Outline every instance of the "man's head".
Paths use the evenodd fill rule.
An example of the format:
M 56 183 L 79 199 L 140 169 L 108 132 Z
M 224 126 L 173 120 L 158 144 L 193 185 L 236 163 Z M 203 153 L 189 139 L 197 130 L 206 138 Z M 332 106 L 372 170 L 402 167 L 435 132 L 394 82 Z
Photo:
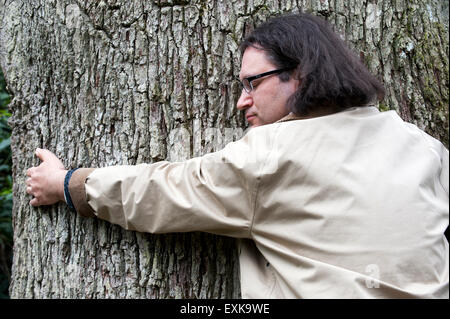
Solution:
M 332 30 L 326 21 L 314 16 L 302 13 L 286 15 L 274 18 L 262 24 L 246 37 L 241 46 L 242 62 L 240 76 L 241 81 L 248 85 L 247 90 L 243 90 L 237 104 L 238 109 L 245 110 L 247 119 L 252 126 L 257 126 L 275 122 L 290 112 L 300 116 L 311 117 L 326 113 L 333 113 L 351 107 L 365 105 L 378 99 L 382 99 L 384 95 L 384 89 L 381 83 L 371 74 L 360 60 Z M 250 83 L 244 79 L 263 73 L 276 70 L 276 72 L 256 79 Z
M 279 71 L 279 68 L 269 59 L 264 51 L 258 48 L 252 47 L 248 47 L 243 55 L 240 76 L 240 78 L 245 86 L 237 103 L 238 110 L 245 110 L 245 115 L 248 122 L 253 127 L 272 123 L 280 119 L 289 113 L 286 107 L 288 99 L 298 89 L 298 81 L 292 77 L 288 77 L 283 81 L 280 75 L 286 71 Z M 259 74 L 263 76 L 258 78 Z M 269 71 L 277 71 L 272 73 Z

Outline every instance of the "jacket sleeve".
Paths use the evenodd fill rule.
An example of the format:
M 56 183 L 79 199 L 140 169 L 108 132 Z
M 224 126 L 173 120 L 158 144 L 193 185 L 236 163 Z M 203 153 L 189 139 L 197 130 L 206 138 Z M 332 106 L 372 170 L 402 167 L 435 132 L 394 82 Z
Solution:
M 96 216 L 129 230 L 153 233 L 200 231 L 241 238 L 249 237 L 253 216 L 258 177 L 267 157 L 264 153 L 271 149 L 267 144 L 262 147 L 257 144 L 262 142 L 252 133 L 253 129 L 240 140 L 227 145 L 223 150 L 183 162 L 162 162 L 132 166 L 116 166 L 94 169 L 80 169 L 74 172 L 69 185 L 69 190 L 75 207 L 80 214 L 86 216 Z

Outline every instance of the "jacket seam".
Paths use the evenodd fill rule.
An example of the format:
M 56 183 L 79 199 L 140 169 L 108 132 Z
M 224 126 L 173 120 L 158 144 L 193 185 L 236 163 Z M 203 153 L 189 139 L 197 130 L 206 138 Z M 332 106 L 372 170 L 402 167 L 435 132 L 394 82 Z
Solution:
M 258 196 L 260 184 L 261 184 L 261 176 L 264 169 L 271 154 L 274 150 L 273 146 L 275 138 L 278 134 L 279 126 L 280 128 L 280 123 L 275 124 L 277 125 L 276 129 L 273 135 L 269 134 L 271 138 L 269 145 L 269 151 L 257 175 L 256 180 L 253 203 L 252 204 L 253 214 L 249 230 L 249 237 L 252 238 L 253 227 L 256 214 L 256 204 Z

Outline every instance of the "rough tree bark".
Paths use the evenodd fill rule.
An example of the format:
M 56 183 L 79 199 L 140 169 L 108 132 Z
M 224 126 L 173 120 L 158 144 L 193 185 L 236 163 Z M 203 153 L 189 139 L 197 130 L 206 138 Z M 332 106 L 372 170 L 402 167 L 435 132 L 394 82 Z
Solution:
M 10 293 L 12 298 L 232 298 L 240 296 L 238 260 L 234 240 L 202 233 L 157 235 L 130 232 L 96 219 L 84 219 L 67 210 L 65 205 L 33 209 L 25 192 L 26 168 L 39 164 L 32 152 L 37 146 L 55 151 L 67 167 L 99 167 L 109 165 L 175 160 L 201 155 L 220 148 L 226 143 L 239 137 L 245 128 L 244 116 L 234 109 L 239 93 L 237 86 L 231 84 L 240 67 L 238 45 L 244 34 L 271 15 L 292 11 L 307 11 L 327 18 L 387 86 L 387 96 L 380 109 L 396 109 L 405 120 L 415 123 L 448 146 L 448 103 L 449 99 L 448 46 L 448 1 L 356 0 L 315 1 L 311 0 L 284 1 L 278 0 L 189 1 L 163 0 L 148 1 L 0 0 L 0 62 L 13 98 L 11 109 L 14 192 L 13 224 L 14 228 L 14 258 Z M 179 136 L 180 130 L 188 135 Z

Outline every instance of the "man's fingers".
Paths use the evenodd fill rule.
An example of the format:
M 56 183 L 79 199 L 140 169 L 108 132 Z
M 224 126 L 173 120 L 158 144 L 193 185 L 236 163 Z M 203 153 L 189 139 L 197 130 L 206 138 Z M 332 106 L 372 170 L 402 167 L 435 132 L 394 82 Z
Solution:
M 37 148 L 35 152 L 36 156 L 43 162 L 49 162 L 53 165 L 55 165 L 59 167 L 60 168 L 64 168 L 64 166 L 62 163 L 55 154 L 50 151 L 46 149 L 43 149 Z
M 54 154 L 47 150 L 43 149 L 37 148 L 35 152 L 35 154 L 41 161 L 45 161 L 50 159 L 52 154 L 54 157 Z
M 29 186 L 26 188 L 26 191 L 27 193 L 32 195 L 32 188 L 33 187 Z
M 31 177 L 33 173 L 33 172 L 35 169 L 35 167 L 32 167 L 28 169 L 26 173 L 27 175 L 27 176 Z
M 37 198 L 33 198 L 30 202 L 31 205 L 34 206 L 39 206 L 39 202 Z

